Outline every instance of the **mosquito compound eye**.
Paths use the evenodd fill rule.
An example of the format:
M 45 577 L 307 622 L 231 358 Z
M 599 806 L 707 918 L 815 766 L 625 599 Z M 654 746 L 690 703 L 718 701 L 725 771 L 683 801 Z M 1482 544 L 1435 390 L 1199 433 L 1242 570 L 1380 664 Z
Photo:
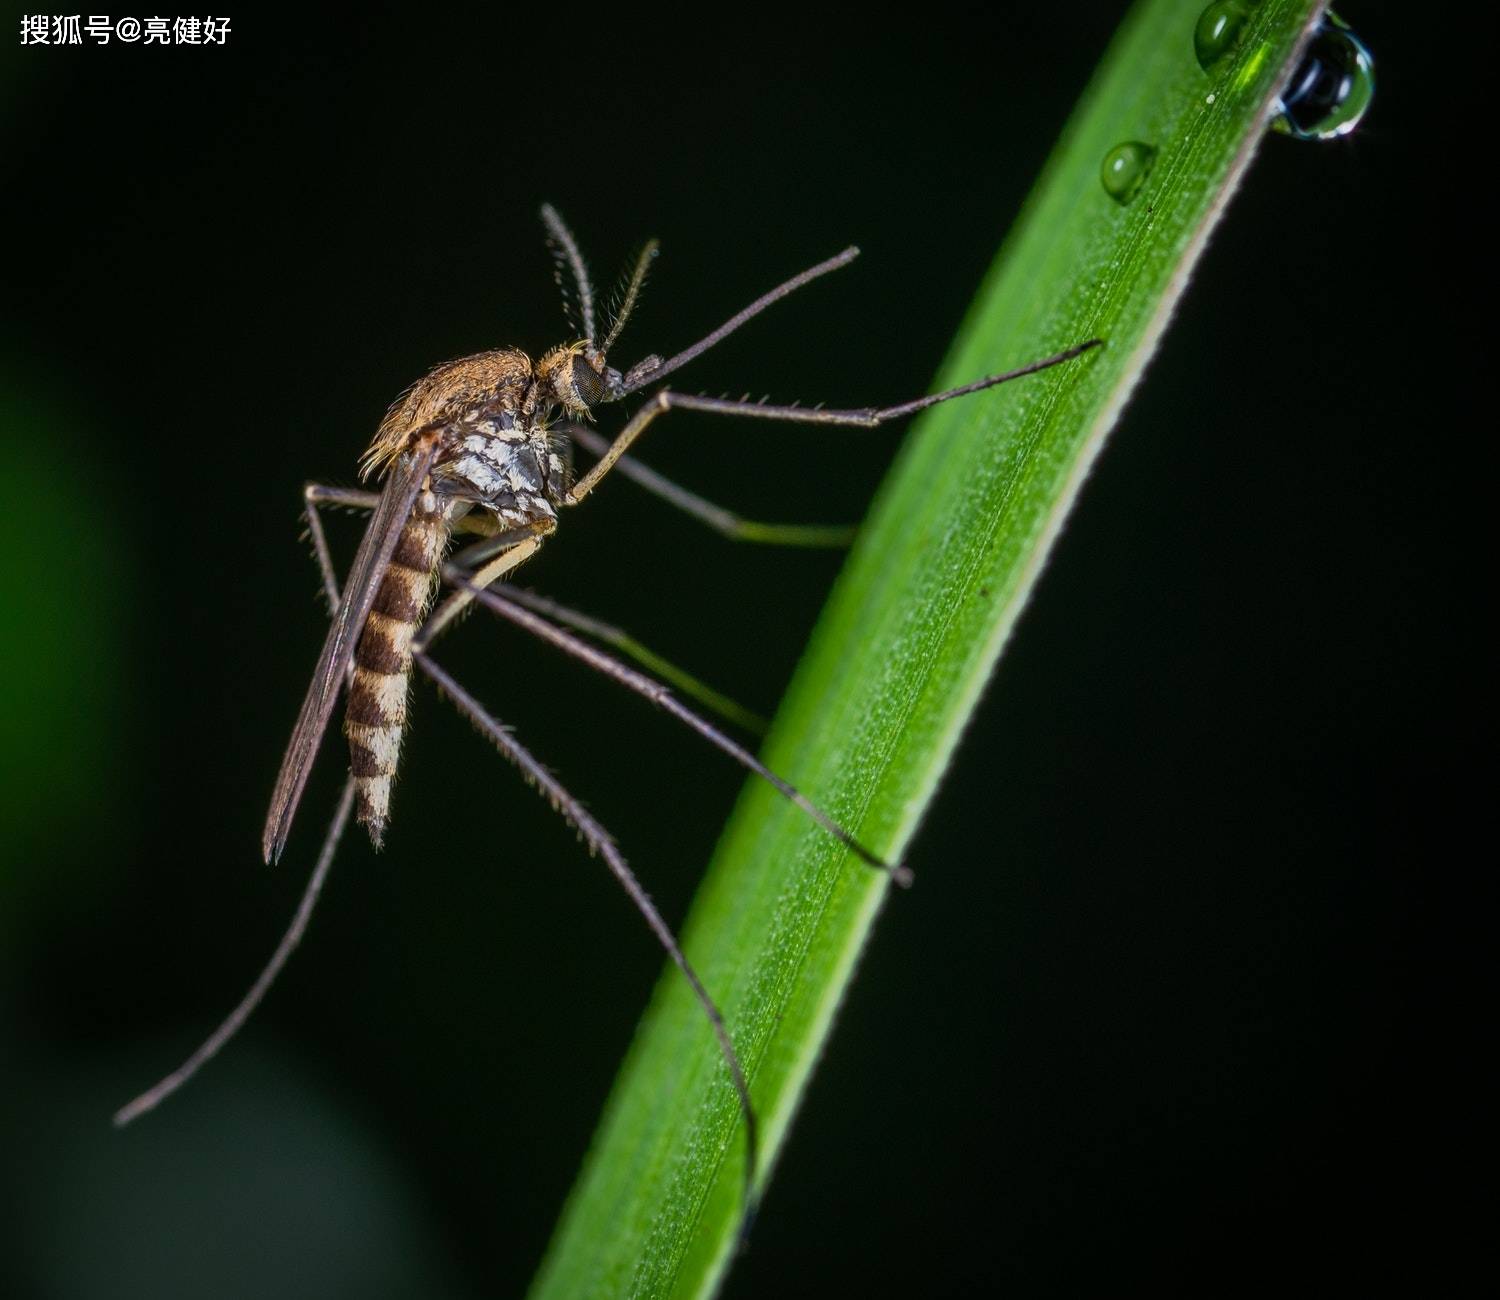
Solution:
M 602 375 L 585 360 L 581 358 L 575 358 L 570 368 L 570 381 L 577 399 L 583 406 L 591 406 L 601 401 L 606 396 L 606 389 Z

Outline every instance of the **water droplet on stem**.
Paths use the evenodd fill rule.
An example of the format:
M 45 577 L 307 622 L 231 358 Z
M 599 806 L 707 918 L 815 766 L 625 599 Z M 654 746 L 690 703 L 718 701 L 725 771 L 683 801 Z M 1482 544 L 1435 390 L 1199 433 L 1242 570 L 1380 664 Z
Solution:
M 1201 12 L 1194 33 L 1194 51 L 1200 66 L 1206 71 L 1234 50 L 1253 6 L 1245 0 L 1216 0 Z
M 1118 203 L 1125 206 L 1140 192 L 1155 162 L 1157 151 L 1153 146 L 1137 141 L 1129 141 L 1117 145 L 1107 153 L 1101 166 L 1101 182 L 1106 192 Z
M 1300 139 L 1327 140 L 1346 135 L 1357 126 L 1370 105 L 1374 91 L 1373 59 L 1361 41 L 1343 21 L 1329 11 L 1281 97 L 1281 116 L 1273 123 L 1275 129 Z

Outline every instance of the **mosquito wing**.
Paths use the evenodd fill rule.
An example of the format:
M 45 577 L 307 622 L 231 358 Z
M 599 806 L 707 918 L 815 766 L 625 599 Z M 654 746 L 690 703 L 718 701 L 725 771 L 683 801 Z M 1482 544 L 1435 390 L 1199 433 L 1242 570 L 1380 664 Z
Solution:
M 438 450 L 440 433 L 430 430 L 395 462 L 357 552 L 284 757 L 273 794 L 261 844 L 268 864 L 280 858 L 313 762 L 348 671 L 360 635 L 402 531 Z

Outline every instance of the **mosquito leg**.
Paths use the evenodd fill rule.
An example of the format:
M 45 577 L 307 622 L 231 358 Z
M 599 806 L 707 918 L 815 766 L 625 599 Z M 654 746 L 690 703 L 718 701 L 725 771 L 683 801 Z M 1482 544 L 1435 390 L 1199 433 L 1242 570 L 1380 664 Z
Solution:
M 151 1110 L 189 1081 L 239 1030 L 264 997 L 304 935 L 348 823 L 356 787 L 352 778 L 346 781 L 339 805 L 295 914 L 271 958 L 243 999 L 205 1042 L 178 1069 L 115 1113 L 113 1123 L 120 1128 Z M 339 585 L 317 508 L 323 505 L 339 505 L 372 510 L 378 499 L 377 495 L 309 483 L 304 490 L 306 520 L 331 616 L 338 607 L 340 595 Z
M 834 818 L 766 766 L 749 751 L 682 704 L 667 688 L 515 603 L 505 590 L 480 590 L 464 582 L 472 597 L 501 617 L 517 625 L 647 699 L 694 730 L 749 771 L 763 778 L 866 864 L 889 874 L 894 882 L 907 887 L 912 881 L 911 871 L 903 865 L 887 863 L 863 845 Z M 456 582 L 462 577 L 449 571 L 445 576 Z
M 339 585 L 319 511 L 323 504 L 338 504 L 373 510 L 378 501 L 378 495 L 328 487 L 310 482 L 304 489 L 304 516 L 313 549 L 319 568 L 330 618 L 336 614 L 340 598 Z M 356 501 L 353 497 L 366 498 Z
M 460 553 L 461 555 L 492 556 L 475 571 L 470 580 L 473 588 L 482 590 L 498 580 L 537 552 L 545 538 L 555 529 L 555 522 L 549 520 L 530 529 L 510 530 L 480 542 Z M 425 650 L 474 599 L 470 590 L 455 590 L 431 614 L 413 639 L 413 650 Z
M 304 935 L 330 869 L 350 816 L 355 792 L 355 781 L 351 778 L 346 781 L 338 807 L 313 870 L 291 923 L 269 961 L 242 1000 L 202 1045 L 176 1070 L 118 1111 L 113 1118 L 115 1126 L 122 1127 L 157 1106 L 191 1079 L 240 1029 L 262 1000 Z
M 467 570 L 483 565 L 493 558 L 504 553 L 519 543 L 537 535 L 538 530 L 534 527 L 498 530 L 463 548 L 449 557 L 449 562 Z
M 571 506 L 581 502 L 655 419 L 672 408 L 779 421 L 849 427 L 872 427 L 913 414 L 943 402 L 983 390 L 1063 363 L 1102 343 L 1095 339 L 1019 368 L 891 407 L 841 410 L 768 405 L 750 401 L 695 396 L 660 389 L 630 419 L 595 465 L 576 483 L 566 499 Z
M 563 605 L 537 593 L 505 583 L 504 598 L 543 616 L 564 624 L 612 647 L 727 721 L 757 735 L 763 735 L 768 729 L 768 721 L 646 647 L 622 628 Z M 461 554 L 454 557 L 445 571 L 445 577 L 464 567 Z
M 636 484 L 732 540 L 791 547 L 841 549 L 851 544 L 857 530 L 855 525 L 807 525 L 772 523 L 747 519 L 685 488 L 632 457 L 622 456 L 616 463 L 615 470 Z M 602 457 L 608 450 L 609 440 L 584 425 L 568 424 L 552 426 L 565 433 L 593 456 Z
M 336 506 L 369 511 L 373 511 L 378 503 L 380 494 L 356 489 L 338 487 L 310 482 L 304 486 L 304 501 L 309 506 Z
M 122 1127 L 154 1108 L 188 1082 L 236 1034 L 263 999 L 303 937 L 325 883 L 352 811 L 355 789 L 353 777 L 348 779 L 315 865 L 292 920 L 274 953 L 244 997 L 206 1041 L 179 1068 L 115 1113 L 113 1124 Z M 330 612 L 338 609 L 339 585 L 319 513 L 319 506 L 333 504 L 373 510 L 378 498 L 370 494 L 309 483 L 304 492 L 306 519 Z
M 746 1126 L 746 1161 L 744 1183 L 745 1219 L 752 1217 L 759 1158 L 758 1128 L 746 1078 L 720 1011 L 682 950 L 676 938 L 606 830 L 530 752 L 422 650 L 414 652 L 415 662 L 451 701 L 549 803 L 584 838 L 591 851 L 602 858 L 667 953 L 684 975 L 711 1025 L 727 1065 Z

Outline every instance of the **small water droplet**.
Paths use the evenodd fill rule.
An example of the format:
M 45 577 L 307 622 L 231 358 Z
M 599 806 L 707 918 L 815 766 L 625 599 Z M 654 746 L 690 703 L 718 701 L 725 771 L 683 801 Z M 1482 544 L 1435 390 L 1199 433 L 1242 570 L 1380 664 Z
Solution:
M 1374 91 L 1373 59 L 1361 41 L 1343 21 L 1329 11 L 1281 98 L 1281 114 L 1273 125 L 1279 131 L 1300 139 L 1327 140 L 1348 134 L 1357 126 L 1370 105 Z
M 1194 50 L 1200 66 L 1206 71 L 1234 50 L 1253 6 L 1245 0 L 1216 0 L 1201 12 L 1194 33 Z
M 1117 145 L 1107 153 L 1101 166 L 1101 181 L 1106 192 L 1121 205 L 1126 205 L 1140 192 L 1155 162 L 1157 151 L 1153 146 L 1137 141 L 1129 141 Z

